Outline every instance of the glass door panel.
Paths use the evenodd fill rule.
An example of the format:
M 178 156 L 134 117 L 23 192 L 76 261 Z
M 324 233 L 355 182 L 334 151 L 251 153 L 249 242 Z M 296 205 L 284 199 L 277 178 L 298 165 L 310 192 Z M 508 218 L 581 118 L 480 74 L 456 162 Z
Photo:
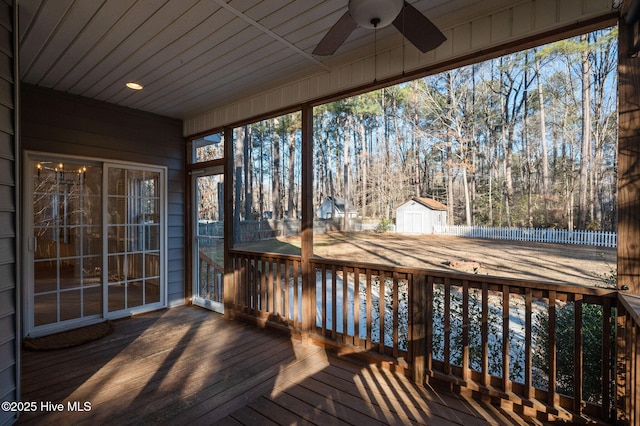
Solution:
M 222 313 L 224 309 L 224 228 L 223 224 L 224 216 L 224 200 L 222 167 L 208 170 L 206 175 L 195 176 L 193 180 L 195 197 L 195 213 L 194 272 L 194 280 L 193 303 L 200 306 Z
M 111 166 L 105 167 L 107 194 L 106 200 L 107 210 L 107 240 L 106 245 L 108 270 L 107 277 L 107 309 L 109 313 L 119 311 L 131 311 L 137 308 L 163 302 L 161 286 L 161 250 L 162 242 L 161 222 L 163 216 L 161 210 L 161 189 L 162 175 L 161 171 Z
M 29 162 L 32 167 L 33 237 L 31 244 L 33 287 L 29 292 L 32 299 L 33 313 L 29 330 L 63 328 L 65 324 L 77 324 L 100 317 L 102 301 L 101 272 L 101 261 L 102 257 L 101 240 L 102 207 L 101 202 L 102 170 L 100 164 L 75 160 L 51 160 L 36 157 Z

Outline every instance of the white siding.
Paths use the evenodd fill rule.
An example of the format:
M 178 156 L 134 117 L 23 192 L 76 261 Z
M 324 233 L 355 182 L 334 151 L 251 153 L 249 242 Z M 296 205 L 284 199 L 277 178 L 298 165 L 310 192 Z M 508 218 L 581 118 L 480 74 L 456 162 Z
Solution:
M 450 22 L 442 29 L 448 40 L 434 51 L 421 54 L 410 45 L 404 45 L 400 39 L 394 47 L 378 51 L 376 62 L 373 55 L 327 71 L 320 71 L 315 75 L 297 80 L 228 105 L 188 117 L 184 121 L 183 135 L 192 135 L 273 111 L 312 101 L 342 91 L 372 83 L 375 78 L 379 80 L 402 75 L 402 63 L 407 72 L 420 69 L 494 47 L 601 16 L 611 12 L 611 0 L 525 0 L 465 22 Z M 377 73 L 372 69 L 377 62 Z M 404 61 L 401 55 L 404 48 L 405 54 Z

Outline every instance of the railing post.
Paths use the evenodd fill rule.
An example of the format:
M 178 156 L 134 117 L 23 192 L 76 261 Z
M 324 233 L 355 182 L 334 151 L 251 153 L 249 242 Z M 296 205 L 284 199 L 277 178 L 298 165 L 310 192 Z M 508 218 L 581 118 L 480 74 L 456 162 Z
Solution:
M 426 340 L 427 336 L 426 331 L 427 311 L 427 290 L 426 275 L 414 275 L 409 288 L 409 298 L 411 305 L 411 335 L 410 342 L 411 353 L 409 362 L 413 367 L 413 379 L 415 383 L 422 385 L 425 380 L 426 350 Z

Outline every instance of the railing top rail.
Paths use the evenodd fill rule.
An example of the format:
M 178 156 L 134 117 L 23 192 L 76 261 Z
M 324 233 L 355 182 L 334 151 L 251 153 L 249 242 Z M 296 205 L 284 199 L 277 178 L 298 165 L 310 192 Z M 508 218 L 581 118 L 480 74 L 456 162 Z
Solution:
M 257 256 L 262 257 L 283 259 L 284 260 L 301 261 L 301 255 L 291 255 L 279 253 L 271 252 L 266 252 L 252 251 L 244 250 L 232 249 L 229 251 L 231 255 L 250 256 L 254 257 Z
M 202 251 L 200 251 L 199 256 L 200 258 L 210 265 L 214 266 L 215 268 L 220 270 L 224 270 L 223 266 L 218 263 L 214 260 L 208 255 Z
M 636 324 L 636 325 L 640 326 L 640 295 L 618 292 L 618 301 L 624 308 L 631 317 Z

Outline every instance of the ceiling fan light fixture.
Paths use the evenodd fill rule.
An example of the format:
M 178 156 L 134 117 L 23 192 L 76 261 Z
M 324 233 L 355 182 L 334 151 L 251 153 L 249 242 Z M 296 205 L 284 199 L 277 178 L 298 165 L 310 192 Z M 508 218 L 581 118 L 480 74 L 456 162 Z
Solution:
M 353 19 L 360 27 L 372 29 L 375 28 L 383 28 L 391 24 L 399 14 L 402 9 L 404 2 L 403 0 L 350 0 L 348 6 L 349 13 Z

